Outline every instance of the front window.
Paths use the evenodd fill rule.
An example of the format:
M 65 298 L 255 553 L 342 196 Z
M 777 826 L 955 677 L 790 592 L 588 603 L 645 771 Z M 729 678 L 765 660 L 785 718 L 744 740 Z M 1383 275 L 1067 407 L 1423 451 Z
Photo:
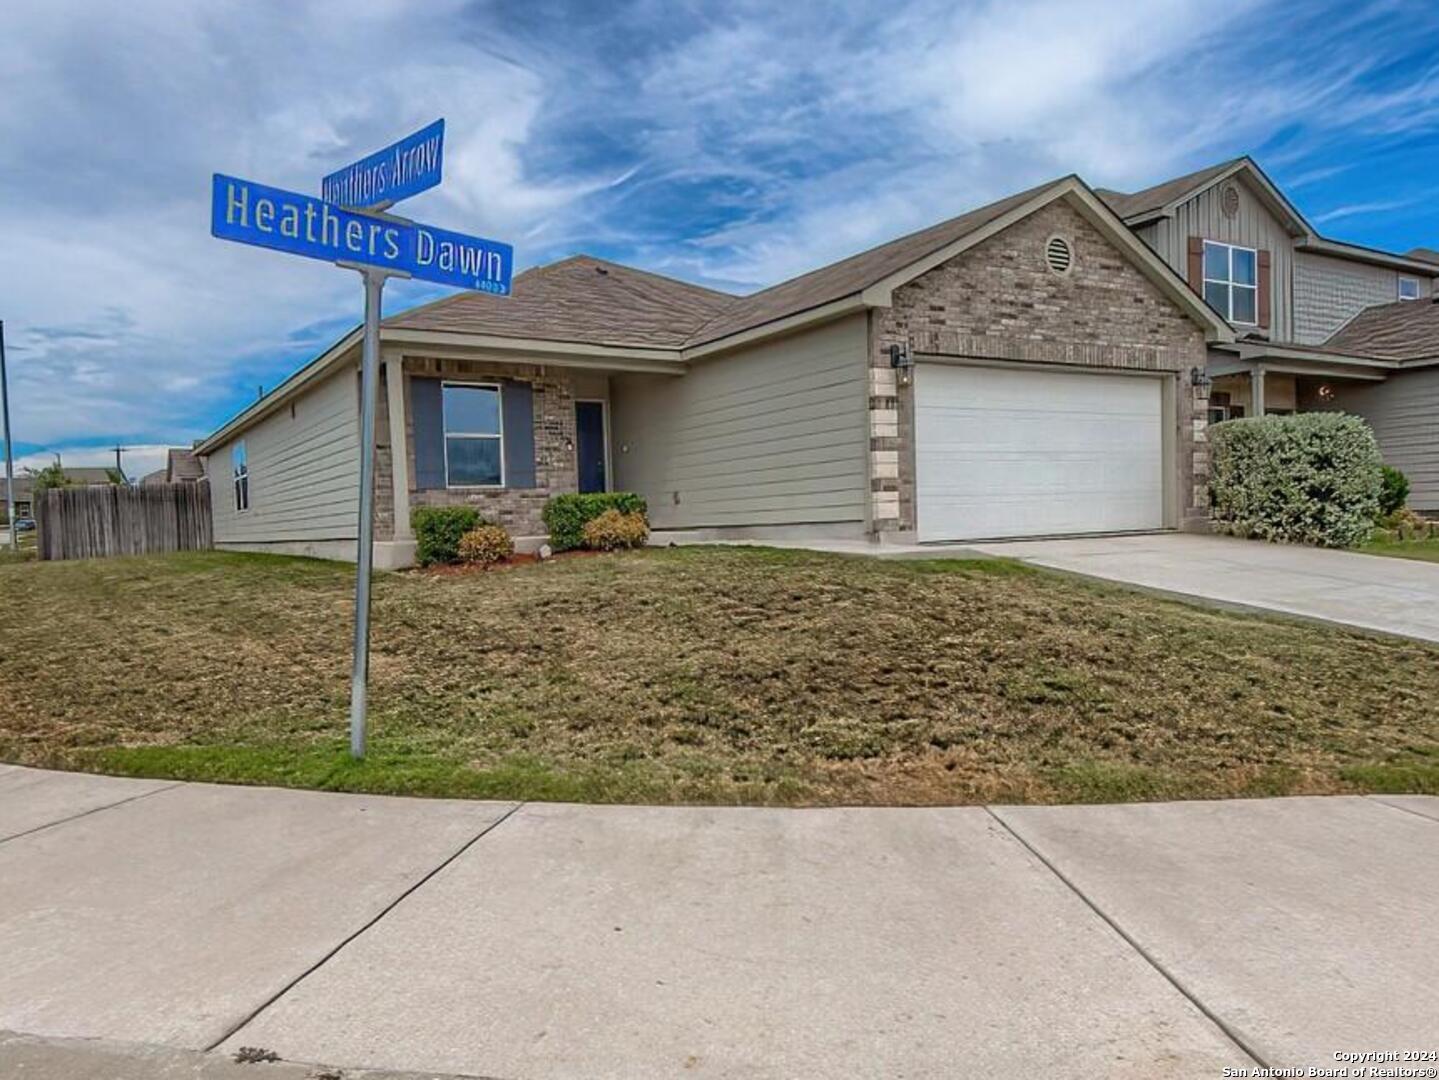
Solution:
M 248 510 L 250 505 L 247 454 L 245 443 L 242 439 L 232 447 L 232 462 L 235 508 L 238 513 Z
M 1420 283 L 1416 278 L 1399 277 L 1398 282 L 1398 300 L 1420 300 Z
M 1233 419 L 1239 419 L 1244 417 L 1245 411 L 1242 405 L 1233 404 L 1230 393 L 1222 391 L 1212 391 L 1209 400 L 1208 419 L 1211 424 L 1218 423 Z
M 1257 322 L 1258 265 L 1257 250 L 1205 240 L 1203 257 L 1204 297 L 1211 306 L 1231 323 L 1253 325 Z
M 443 412 L 445 439 L 446 481 L 448 487 L 503 487 L 502 422 L 500 392 L 499 386 L 474 384 L 445 384 L 443 388 Z

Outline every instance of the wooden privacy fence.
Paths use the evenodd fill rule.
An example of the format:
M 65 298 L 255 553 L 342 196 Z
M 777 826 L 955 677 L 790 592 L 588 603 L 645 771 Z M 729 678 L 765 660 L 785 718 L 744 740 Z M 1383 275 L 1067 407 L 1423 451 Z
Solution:
M 38 495 L 35 501 L 39 558 L 54 560 L 160 553 L 211 548 L 213 544 L 210 490 L 207 481 L 195 483 L 170 483 L 136 487 L 118 484 L 51 488 Z

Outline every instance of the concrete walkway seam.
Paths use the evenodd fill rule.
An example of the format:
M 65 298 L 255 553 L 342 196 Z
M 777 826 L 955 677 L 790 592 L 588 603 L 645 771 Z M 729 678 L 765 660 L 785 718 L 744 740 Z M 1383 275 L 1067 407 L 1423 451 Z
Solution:
M 315 962 L 300 973 L 244 1017 L 241 1021 L 202 1049 L 205 1053 L 213 1051 L 248 1025 L 263 1012 L 312 974 L 318 970 L 348 945 L 382 920 L 401 903 L 466 852 L 480 840 L 507 821 L 527 803 L 518 802 L 498 818 L 488 824 L 437 865 L 404 890 L 370 919 L 344 938 Z
M 1393 803 L 1381 796 L 1370 795 L 1365 797 L 1366 802 L 1383 806 L 1389 809 L 1401 812 L 1435 824 L 1439 824 L 1439 820 L 1404 806 Z
M 28 836 L 107 810 L 184 786 L 185 782 L 178 781 L 167 785 L 121 799 L 115 802 L 96 807 L 7 836 L 0 837 L 0 844 Z
M 1269 1062 L 1223 1019 L 1214 1012 L 1094 901 L 1089 897 L 1049 859 L 1024 837 L 992 807 L 985 805 L 985 809 L 995 821 L 1052 873 L 1099 918 L 1224 1034 L 1237 1047 L 1258 1065 L 1266 1069 L 1272 1068 Z

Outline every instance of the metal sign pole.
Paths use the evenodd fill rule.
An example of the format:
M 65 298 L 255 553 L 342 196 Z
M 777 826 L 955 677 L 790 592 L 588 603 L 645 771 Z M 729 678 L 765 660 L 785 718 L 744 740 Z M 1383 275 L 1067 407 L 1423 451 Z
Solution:
M 350 751 L 354 759 L 364 758 L 366 748 L 367 684 L 369 660 L 369 632 L 373 542 L 374 458 L 378 379 L 380 313 L 383 288 L 387 274 L 381 270 L 365 268 L 360 270 L 365 290 L 364 328 L 361 372 L 361 449 L 356 594 L 350 720 Z
M 13 551 L 18 548 L 15 515 L 15 507 L 13 477 L 13 456 L 10 426 L 9 396 L 5 360 L 4 337 L 4 322 L 0 319 L 0 411 L 3 411 L 3 431 L 5 447 L 6 496 L 9 545 Z

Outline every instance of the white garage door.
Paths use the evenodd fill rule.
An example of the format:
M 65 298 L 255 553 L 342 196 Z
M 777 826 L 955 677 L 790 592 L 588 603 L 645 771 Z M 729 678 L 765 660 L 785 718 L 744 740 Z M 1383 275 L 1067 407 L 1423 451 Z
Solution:
M 1163 412 L 1161 380 L 1157 377 L 1081 373 L 1017 367 L 970 367 L 930 363 L 918 365 L 915 374 L 917 491 L 917 528 L 922 541 L 1034 536 L 1155 529 L 1163 526 Z

